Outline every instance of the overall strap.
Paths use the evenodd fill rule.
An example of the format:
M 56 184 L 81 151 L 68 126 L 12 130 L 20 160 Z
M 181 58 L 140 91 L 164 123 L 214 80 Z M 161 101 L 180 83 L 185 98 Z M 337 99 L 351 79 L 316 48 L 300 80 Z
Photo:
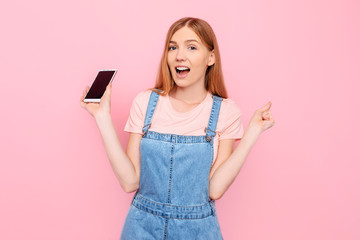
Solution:
M 149 129 L 151 125 L 151 121 L 159 98 L 159 94 L 153 91 L 152 91 L 150 96 L 148 104 L 145 118 L 144 122 L 144 126 L 142 131 L 144 136 L 148 130 Z
M 223 99 L 222 98 L 217 96 L 213 96 L 213 103 L 209 120 L 208 125 L 205 129 L 206 135 L 206 139 L 209 143 L 211 141 L 214 136 L 215 138 L 216 133 L 216 129 L 219 115 L 220 111 L 221 104 Z

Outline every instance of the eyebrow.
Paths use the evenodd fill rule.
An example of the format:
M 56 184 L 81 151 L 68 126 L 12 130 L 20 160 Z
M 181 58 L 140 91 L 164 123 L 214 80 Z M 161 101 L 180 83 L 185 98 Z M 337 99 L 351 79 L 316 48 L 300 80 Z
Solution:
M 185 41 L 186 43 L 191 42 L 195 42 L 200 43 L 196 40 L 194 39 L 190 39 Z M 178 42 L 174 41 L 170 41 L 169 43 L 175 43 L 175 44 Z

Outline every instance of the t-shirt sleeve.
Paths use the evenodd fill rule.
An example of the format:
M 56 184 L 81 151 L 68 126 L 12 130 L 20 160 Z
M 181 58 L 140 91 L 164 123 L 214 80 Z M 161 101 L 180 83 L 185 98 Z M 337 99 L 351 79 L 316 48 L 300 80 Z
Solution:
M 129 132 L 142 134 L 142 130 L 144 123 L 148 101 L 151 91 L 147 90 L 149 91 L 144 91 L 139 93 L 134 99 L 132 103 L 132 105 L 130 109 L 130 114 L 124 128 L 124 131 Z
M 221 127 L 219 130 L 219 140 L 228 139 L 241 139 L 244 133 L 244 129 L 242 119 L 242 114 L 240 109 L 234 101 L 226 99 L 223 103 L 225 105 L 223 110 L 220 114 L 222 121 Z

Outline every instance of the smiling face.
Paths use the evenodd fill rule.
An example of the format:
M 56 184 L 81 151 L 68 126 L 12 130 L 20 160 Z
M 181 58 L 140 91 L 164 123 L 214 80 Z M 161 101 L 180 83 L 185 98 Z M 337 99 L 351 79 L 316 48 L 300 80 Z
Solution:
M 189 28 L 185 26 L 174 33 L 170 40 L 167 58 L 167 63 L 171 73 L 173 79 L 177 87 L 189 87 L 194 86 L 201 87 L 205 88 L 205 76 L 207 68 L 215 63 L 215 57 L 213 51 L 208 50 L 201 40 L 195 32 Z

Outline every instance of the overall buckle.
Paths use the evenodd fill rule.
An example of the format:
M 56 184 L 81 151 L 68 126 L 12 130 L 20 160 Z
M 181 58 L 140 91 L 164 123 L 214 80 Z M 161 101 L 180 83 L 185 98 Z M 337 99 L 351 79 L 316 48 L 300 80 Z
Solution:
M 207 135 L 207 130 L 211 131 L 212 132 L 216 135 L 216 132 L 211 130 L 212 129 L 208 129 L 206 126 L 204 130 L 206 134 L 206 139 L 209 143 L 211 141 L 212 137 Z

